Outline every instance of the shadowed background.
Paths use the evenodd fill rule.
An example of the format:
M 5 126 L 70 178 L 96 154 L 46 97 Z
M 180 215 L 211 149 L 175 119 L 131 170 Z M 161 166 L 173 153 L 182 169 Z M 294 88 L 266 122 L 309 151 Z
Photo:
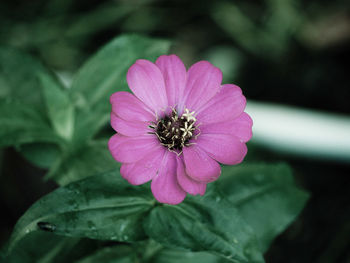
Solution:
M 258 1 L 137 1 L 133 0 L 117 1 L 77 1 L 65 0 L 43 1 L 13 1 L 3 0 L 0 4 L 0 44 L 19 48 L 37 57 L 63 80 L 69 82 L 73 74 L 91 54 L 118 34 L 125 33 L 136 33 L 173 40 L 172 52 L 178 54 L 187 66 L 204 58 L 223 70 L 225 83 L 233 82 L 241 87 L 248 100 L 252 100 L 262 103 L 275 103 L 303 108 L 347 117 L 350 113 L 350 93 L 348 71 L 350 55 L 350 7 L 347 1 L 262 0 Z M 348 262 L 350 258 L 350 200 L 348 192 L 350 171 L 349 161 L 291 154 L 286 151 L 282 153 L 270 150 L 253 140 L 249 145 L 248 161 L 286 161 L 293 167 L 298 183 L 311 193 L 311 198 L 301 215 L 272 245 L 266 255 L 266 262 Z M 0 242 L 4 243 L 9 236 L 16 221 L 33 202 L 56 187 L 55 183 L 42 181 L 45 171 L 33 166 L 12 148 L 1 150 L 0 204 L 5 216 L 1 217 Z M 278 124 L 282 126 L 289 124 L 287 120 Z M 273 114 L 269 121 L 275 120 Z M 111 128 L 105 127 L 106 133 Z

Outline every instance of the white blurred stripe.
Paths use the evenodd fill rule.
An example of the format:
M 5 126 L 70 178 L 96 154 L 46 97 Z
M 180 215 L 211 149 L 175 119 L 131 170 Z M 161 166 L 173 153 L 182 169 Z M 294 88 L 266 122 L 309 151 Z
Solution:
M 251 116 L 254 122 L 253 129 L 253 142 L 278 151 L 316 158 L 331 159 L 342 161 L 350 161 L 350 117 L 345 116 L 302 109 L 287 106 L 249 101 L 247 104 L 246 112 Z

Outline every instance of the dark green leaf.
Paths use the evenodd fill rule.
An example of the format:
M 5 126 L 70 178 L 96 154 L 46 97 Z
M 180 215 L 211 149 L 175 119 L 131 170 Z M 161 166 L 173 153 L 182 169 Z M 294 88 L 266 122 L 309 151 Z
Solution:
M 27 144 L 23 144 L 18 147 L 18 151 L 29 161 L 33 164 L 41 168 L 43 168 L 47 169 L 51 167 L 60 156 L 61 152 L 61 151 L 57 145 L 52 143 L 29 143 Z
M 152 263 L 180 263 L 178 262 L 185 263 L 217 263 L 221 262 L 222 258 L 212 254 L 205 252 L 191 252 L 186 250 L 174 249 L 163 249 L 152 259 Z
M 300 22 L 295 14 L 297 13 L 293 4 L 289 1 L 275 1 L 275 4 L 271 4 L 272 10 L 267 11 L 270 15 L 265 18 L 264 23 L 258 25 L 247 15 L 241 9 L 236 3 L 227 1 L 221 1 L 213 8 L 212 17 L 217 24 L 244 49 L 261 56 L 268 56 L 268 58 L 279 58 L 286 50 L 287 40 Z
M 111 155 L 108 149 L 107 140 L 100 140 L 96 141 L 92 141 L 80 148 L 75 150 L 74 152 L 70 152 L 66 155 L 54 165 L 47 176 L 49 178 L 51 178 L 61 185 L 65 185 L 72 182 L 100 173 L 116 169 L 120 167 L 120 163 L 116 162 Z
M 108 247 L 101 249 L 94 253 L 74 263 L 94 263 L 98 262 L 105 263 L 133 263 L 133 257 L 136 257 L 135 252 L 131 247 L 123 245 L 120 245 L 112 247 Z
M 54 133 L 45 117 L 37 110 L 31 106 L 23 103 L 7 100 L 0 100 L 0 121 L 1 125 L 0 134 L 0 146 L 17 145 L 24 143 L 41 142 L 60 142 L 60 138 Z
M 155 201 L 143 187 L 133 187 L 120 176 L 118 171 L 115 171 L 94 176 L 58 189 L 39 200 L 23 215 L 17 223 L 10 239 L 8 249 L 8 253 L 15 249 L 19 242 L 30 235 L 43 231 L 60 235 L 76 237 L 85 237 L 104 240 L 131 241 L 143 239 L 145 236 L 142 226 L 142 220 L 154 204 Z
M 71 139 L 73 134 L 74 124 L 74 109 L 73 105 L 68 96 L 68 94 L 58 82 L 49 75 L 40 74 L 39 76 L 41 84 L 46 106 L 48 114 L 50 118 L 51 123 L 58 135 L 67 140 Z
M 3 263 L 61 263 L 74 262 L 95 250 L 100 248 L 103 242 L 94 240 L 60 236 L 53 233 L 41 231 L 38 231 L 23 238 L 11 252 L 11 253 L 6 256 L 6 261 Z
M 144 227 L 147 234 L 158 242 L 168 247 L 189 249 L 193 251 L 208 251 L 220 255 L 233 262 L 264 262 L 254 234 L 251 228 L 242 219 L 233 205 L 224 199 L 218 194 L 214 192 L 208 193 L 203 197 L 187 197 L 186 202 L 176 206 L 162 205 L 154 208 L 144 222 Z
M 14 98 L 26 103 L 42 108 L 43 105 L 41 96 L 40 87 L 38 79 L 38 74 L 49 74 L 42 64 L 29 55 L 15 49 L 4 47 L 0 47 L 0 98 Z
M 71 92 L 75 99 L 77 106 L 80 110 L 76 119 L 77 136 L 76 140 L 84 140 L 94 135 L 109 120 L 110 108 L 109 98 L 112 93 L 124 90 L 129 90 L 126 81 L 126 74 L 129 67 L 138 59 L 148 59 L 154 61 L 157 56 L 167 53 L 169 46 L 169 42 L 167 41 L 148 38 L 135 35 L 124 35 L 114 39 L 104 47 L 95 55 L 81 68 L 72 84 Z
M 245 220 L 254 230 L 257 235 L 262 251 L 265 252 L 274 238 L 284 230 L 298 215 L 304 206 L 308 198 L 308 193 L 297 188 L 292 176 L 291 170 L 286 164 L 247 164 L 238 166 L 224 167 L 222 176 L 217 182 L 220 188 L 232 203 L 234 203 Z
M 63 262 L 65 261 L 53 260 L 59 257 L 63 258 L 64 253 L 68 250 L 75 246 L 79 239 L 75 238 L 69 238 L 55 235 L 51 233 L 45 232 L 38 232 L 25 236 L 19 243 L 10 253 L 6 255 L 6 263 L 44 263 Z

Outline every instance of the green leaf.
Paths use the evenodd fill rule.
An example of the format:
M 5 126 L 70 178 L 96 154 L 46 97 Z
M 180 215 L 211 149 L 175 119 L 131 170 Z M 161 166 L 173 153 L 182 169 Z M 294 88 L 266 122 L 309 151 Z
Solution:
M 178 262 L 185 263 L 216 263 L 223 262 L 224 259 L 215 255 L 205 252 L 191 252 L 186 250 L 174 249 L 163 249 L 153 258 L 152 259 L 152 263 L 180 263 Z M 227 262 L 231 262 L 229 261 L 224 261 Z
M 106 240 L 126 241 L 127 242 L 144 239 L 145 235 L 142 226 L 142 220 L 154 204 L 154 198 L 142 187 L 133 187 L 122 178 L 117 171 L 94 176 L 58 189 L 42 198 L 29 208 L 16 224 L 8 245 L 8 253 L 14 250 L 21 240 L 42 231 L 51 232 L 58 235 L 77 237 L 86 237 L 95 239 Z
M 38 231 L 23 238 L 9 254 L 4 257 L 4 263 L 59 263 L 74 262 L 95 250 L 100 248 L 103 242 L 94 240 L 60 236 L 53 233 L 41 231 Z
M 0 47 L 0 98 L 9 98 L 16 99 L 35 106 L 35 107 L 43 109 L 43 106 L 38 78 L 38 74 L 43 74 L 47 76 L 48 72 L 42 64 L 31 56 L 18 50 L 6 47 Z
M 47 110 L 52 125 L 58 135 L 67 140 L 71 139 L 73 134 L 74 124 L 74 108 L 73 104 L 70 100 L 68 94 L 58 82 L 49 75 L 40 74 L 39 76 L 41 84 Z
M 136 262 L 132 259 L 137 255 L 135 255 L 135 251 L 130 247 L 125 245 L 120 245 L 112 247 L 107 247 L 99 250 L 90 255 L 87 256 L 80 260 L 75 262 L 76 263 L 94 263 L 98 262 L 105 263 L 131 263 Z
M 170 43 L 167 41 L 134 35 L 123 35 L 114 39 L 104 47 L 96 54 L 81 68 L 72 84 L 71 91 L 79 110 L 76 125 L 76 140 L 84 140 L 91 137 L 104 125 L 109 121 L 110 107 L 109 98 L 113 92 L 129 90 L 126 81 L 126 74 L 129 67 L 138 59 L 148 59 L 153 61 L 160 55 L 167 53 Z
M 248 164 L 237 166 L 228 166 L 223 168 L 223 174 L 217 182 L 219 187 L 233 204 L 237 207 L 240 213 L 248 224 L 253 228 L 259 240 L 260 246 L 263 252 L 267 250 L 274 238 L 287 228 L 290 223 L 296 218 L 305 205 L 309 195 L 304 191 L 297 188 L 294 181 L 290 168 L 285 164 Z
M 158 206 L 154 208 L 144 222 L 144 227 L 147 234 L 158 242 L 168 247 L 189 249 L 193 251 L 206 251 L 217 254 L 233 262 L 264 262 L 254 234 L 251 228 L 242 219 L 233 205 L 214 192 L 208 193 L 203 197 L 187 197 L 186 201 L 176 206 L 164 205 Z
M 19 245 L 14 248 L 11 253 L 7 254 L 4 262 L 9 263 L 44 263 L 61 262 L 65 261 L 54 260 L 58 257 L 62 258 L 65 253 L 73 247 L 80 241 L 76 238 L 69 238 L 61 236 L 58 236 L 48 232 L 37 232 L 27 236 L 21 240 Z
M 92 141 L 81 147 L 72 152 L 68 152 L 66 155 L 62 156 L 60 160 L 54 165 L 47 176 L 47 178 L 51 178 L 61 185 L 66 185 L 72 182 L 97 174 L 116 169 L 120 167 L 120 163 L 116 162 L 113 158 L 108 149 L 107 140 L 98 140 L 96 141 Z
M 297 22 L 294 18 L 290 17 L 296 11 L 292 4 L 285 4 L 290 1 L 275 1 L 276 3 L 280 3 L 278 9 L 280 9 L 281 5 L 288 8 L 288 11 L 281 15 L 281 9 L 277 11 L 275 7 L 268 11 L 272 16 L 266 16 L 265 22 L 257 24 L 247 15 L 241 10 L 242 8 L 236 3 L 228 1 L 221 1 L 216 4 L 211 13 L 213 19 L 227 34 L 230 37 L 244 49 L 254 54 L 268 58 L 280 58 L 281 56 L 286 50 L 288 42 L 288 38 L 293 30 L 295 30 L 298 25 L 294 23 L 292 24 L 289 22 Z
M 110 95 L 117 90 L 128 90 L 126 83 L 126 73 L 128 68 L 138 59 L 142 58 L 151 60 L 155 60 L 159 56 L 167 52 L 170 44 L 168 41 L 148 38 L 135 35 L 124 35 L 116 38 L 110 42 L 105 46 L 86 63 L 79 71 L 72 85 L 72 93 L 79 92 L 82 94 L 80 107 L 92 107 L 97 104 L 103 102 L 108 101 Z
M 61 151 L 57 145 L 52 143 L 27 143 L 29 144 L 24 144 L 20 145 L 17 149 L 23 156 L 26 159 L 38 167 L 47 169 L 51 167 L 60 156 L 61 155 Z
M 61 141 L 51 127 L 49 122 L 46 118 L 44 105 L 40 88 L 39 75 L 48 80 L 50 73 L 41 63 L 31 56 L 18 50 L 6 47 L 0 47 L 0 121 L 2 128 L 0 132 L 0 146 L 19 145 L 24 143 L 43 142 L 47 142 L 60 143 Z
M 52 130 L 46 118 L 36 109 L 29 105 L 11 100 L 0 100 L 0 121 L 1 125 L 0 134 L 0 146 L 18 145 L 23 143 L 42 142 L 48 142 L 59 143 L 61 140 Z

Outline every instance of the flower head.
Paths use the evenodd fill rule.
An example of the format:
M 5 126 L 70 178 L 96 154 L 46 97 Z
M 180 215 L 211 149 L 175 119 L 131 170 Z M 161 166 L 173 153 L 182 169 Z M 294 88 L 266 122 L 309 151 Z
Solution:
M 187 193 L 194 195 L 198 194 L 203 195 L 206 189 L 206 184 L 216 180 L 221 174 L 220 164 L 232 165 L 241 163 L 247 152 L 247 148 L 245 144 L 252 136 L 252 120 L 244 111 L 246 104 L 246 100 L 239 87 L 232 84 L 221 84 L 222 74 L 220 70 L 205 60 L 196 63 L 187 70 L 181 60 L 175 55 L 163 55 L 158 58 L 155 63 L 141 59 L 131 66 L 127 74 L 127 82 L 134 95 L 127 92 L 115 92 L 110 99 L 112 105 L 111 124 L 117 133 L 109 139 L 109 149 L 115 160 L 122 163 L 120 173 L 127 181 L 134 185 L 142 184 L 152 180 L 151 187 L 154 196 L 160 203 L 177 204 L 183 201 Z

